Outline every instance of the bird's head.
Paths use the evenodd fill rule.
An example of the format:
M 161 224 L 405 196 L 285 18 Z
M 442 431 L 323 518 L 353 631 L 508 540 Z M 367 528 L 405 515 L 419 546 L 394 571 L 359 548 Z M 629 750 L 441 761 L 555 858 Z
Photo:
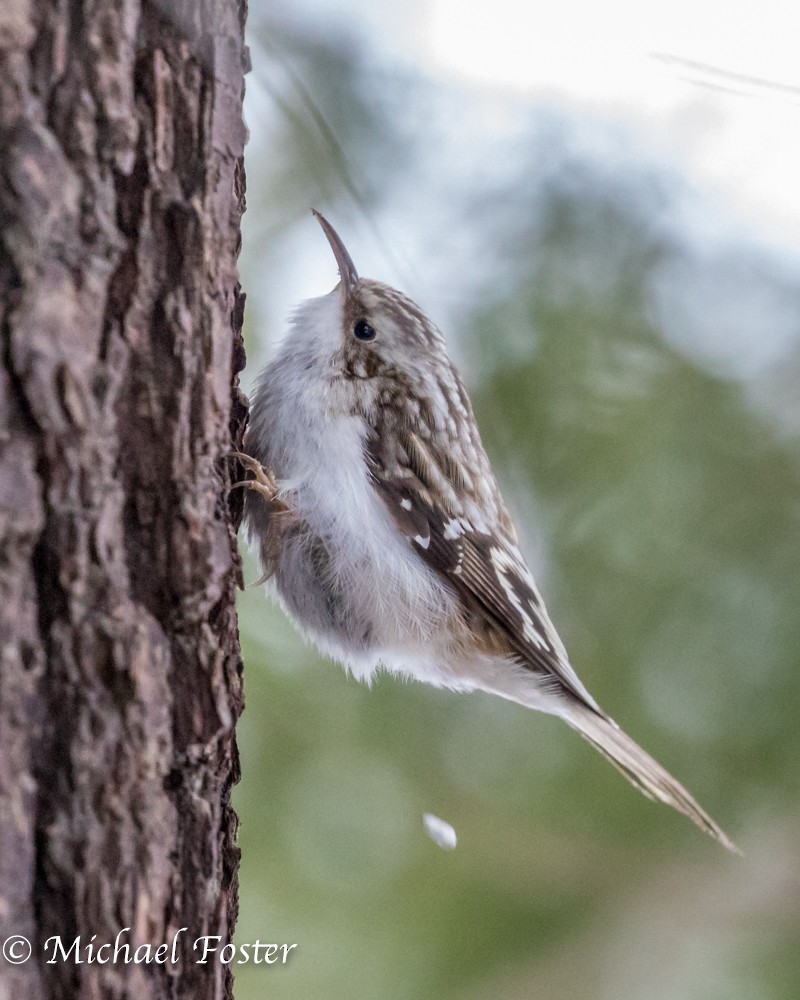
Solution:
M 360 277 L 351 256 L 333 226 L 319 213 L 314 211 L 331 247 L 339 269 L 340 282 L 329 295 L 307 302 L 295 316 L 295 332 L 305 336 L 304 351 L 314 354 L 320 369 L 335 377 L 367 383 L 363 387 L 367 396 L 373 396 L 382 381 L 387 387 L 429 392 L 428 382 L 442 370 L 451 368 L 441 332 L 414 302 L 402 293 L 384 283 Z

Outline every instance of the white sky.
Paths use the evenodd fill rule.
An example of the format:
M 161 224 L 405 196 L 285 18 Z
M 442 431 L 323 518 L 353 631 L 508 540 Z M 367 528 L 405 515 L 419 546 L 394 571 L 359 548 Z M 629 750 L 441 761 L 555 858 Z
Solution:
M 630 122 L 656 150 L 679 164 L 698 181 L 716 189 L 767 237 L 800 250 L 800 5 L 788 0 L 763 0 L 759 3 L 723 2 L 719 0 L 675 0 L 657 5 L 630 0 L 604 0 L 603 4 L 580 0 L 558 0 L 532 4 L 514 0 L 468 5 L 459 0 L 433 0 L 417 10 L 421 16 L 414 34 L 421 57 L 435 72 L 549 98 L 565 105 Z M 744 77 L 755 77 L 797 90 L 771 89 L 659 59 L 658 54 L 703 64 Z

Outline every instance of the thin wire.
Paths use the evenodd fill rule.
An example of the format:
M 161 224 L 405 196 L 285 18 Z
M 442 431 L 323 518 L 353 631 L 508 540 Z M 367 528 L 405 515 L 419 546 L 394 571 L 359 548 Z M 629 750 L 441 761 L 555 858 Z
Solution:
M 253 60 L 254 72 L 259 82 L 270 94 L 282 111 L 301 129 L 306 130 L 303 118 L 258 69 L 259 63 L 266 66 L 271 61 L 280 65 L 305 110 L 328 148 L 333 163 L 358 215 L 366 224 L 384 256 L 400 274 L 409 271 L 408 261 L 401 260 L 394 245 L 387 241 L 383 231 L 370 211 L 368 199 L 361 192 L 367 185 L 358 179 L 356 170 L 347 155 L 344 148 L 302 79 L 280 47 L 269 42 L 265 44 L 257 37 L 250 41 L 251 50 L 258 50 L 258 58 Z
M 794 104 L 800 104 L 800 87 L 779 83 L 754 76 L 736 72 L 671 54 L 654 52 L 650 57 L 675 71 L 683 71 L 681 78 L 695 84 L 733 93 L 740 96 L 764 99 L 775 99 Z

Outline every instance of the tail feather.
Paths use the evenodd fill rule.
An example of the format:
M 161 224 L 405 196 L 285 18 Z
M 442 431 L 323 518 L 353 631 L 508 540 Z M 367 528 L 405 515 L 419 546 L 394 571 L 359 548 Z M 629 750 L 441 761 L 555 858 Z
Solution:
M 704 831 L 734 853 L 742 854 L 739 849 L 685 788 L 620 728 L 612 719 L 587 707 L 574 705 L 563 712 L 564 720 L 608 760 L 640 791 L 649 798 L 664 802 L 685 815 Z

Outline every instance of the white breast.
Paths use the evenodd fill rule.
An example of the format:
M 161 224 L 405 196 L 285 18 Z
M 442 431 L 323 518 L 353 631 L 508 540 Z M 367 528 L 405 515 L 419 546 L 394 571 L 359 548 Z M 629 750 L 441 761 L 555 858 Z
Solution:
M 288 494 L 288 501 L 326 546 L 331 554 L 337 579 L 367 613 L 377 646 L 394 646 L 429 642 L 446 612 L 449 596 L 441 582 L 414 552 L 409 541 L 396 529 L 386 508 L 370 482 L 363 447 L 365 428 L 361 417 L 340 417 L 325 424 L 312 449 L 297 449 L 295 467 L 281 484 Z

